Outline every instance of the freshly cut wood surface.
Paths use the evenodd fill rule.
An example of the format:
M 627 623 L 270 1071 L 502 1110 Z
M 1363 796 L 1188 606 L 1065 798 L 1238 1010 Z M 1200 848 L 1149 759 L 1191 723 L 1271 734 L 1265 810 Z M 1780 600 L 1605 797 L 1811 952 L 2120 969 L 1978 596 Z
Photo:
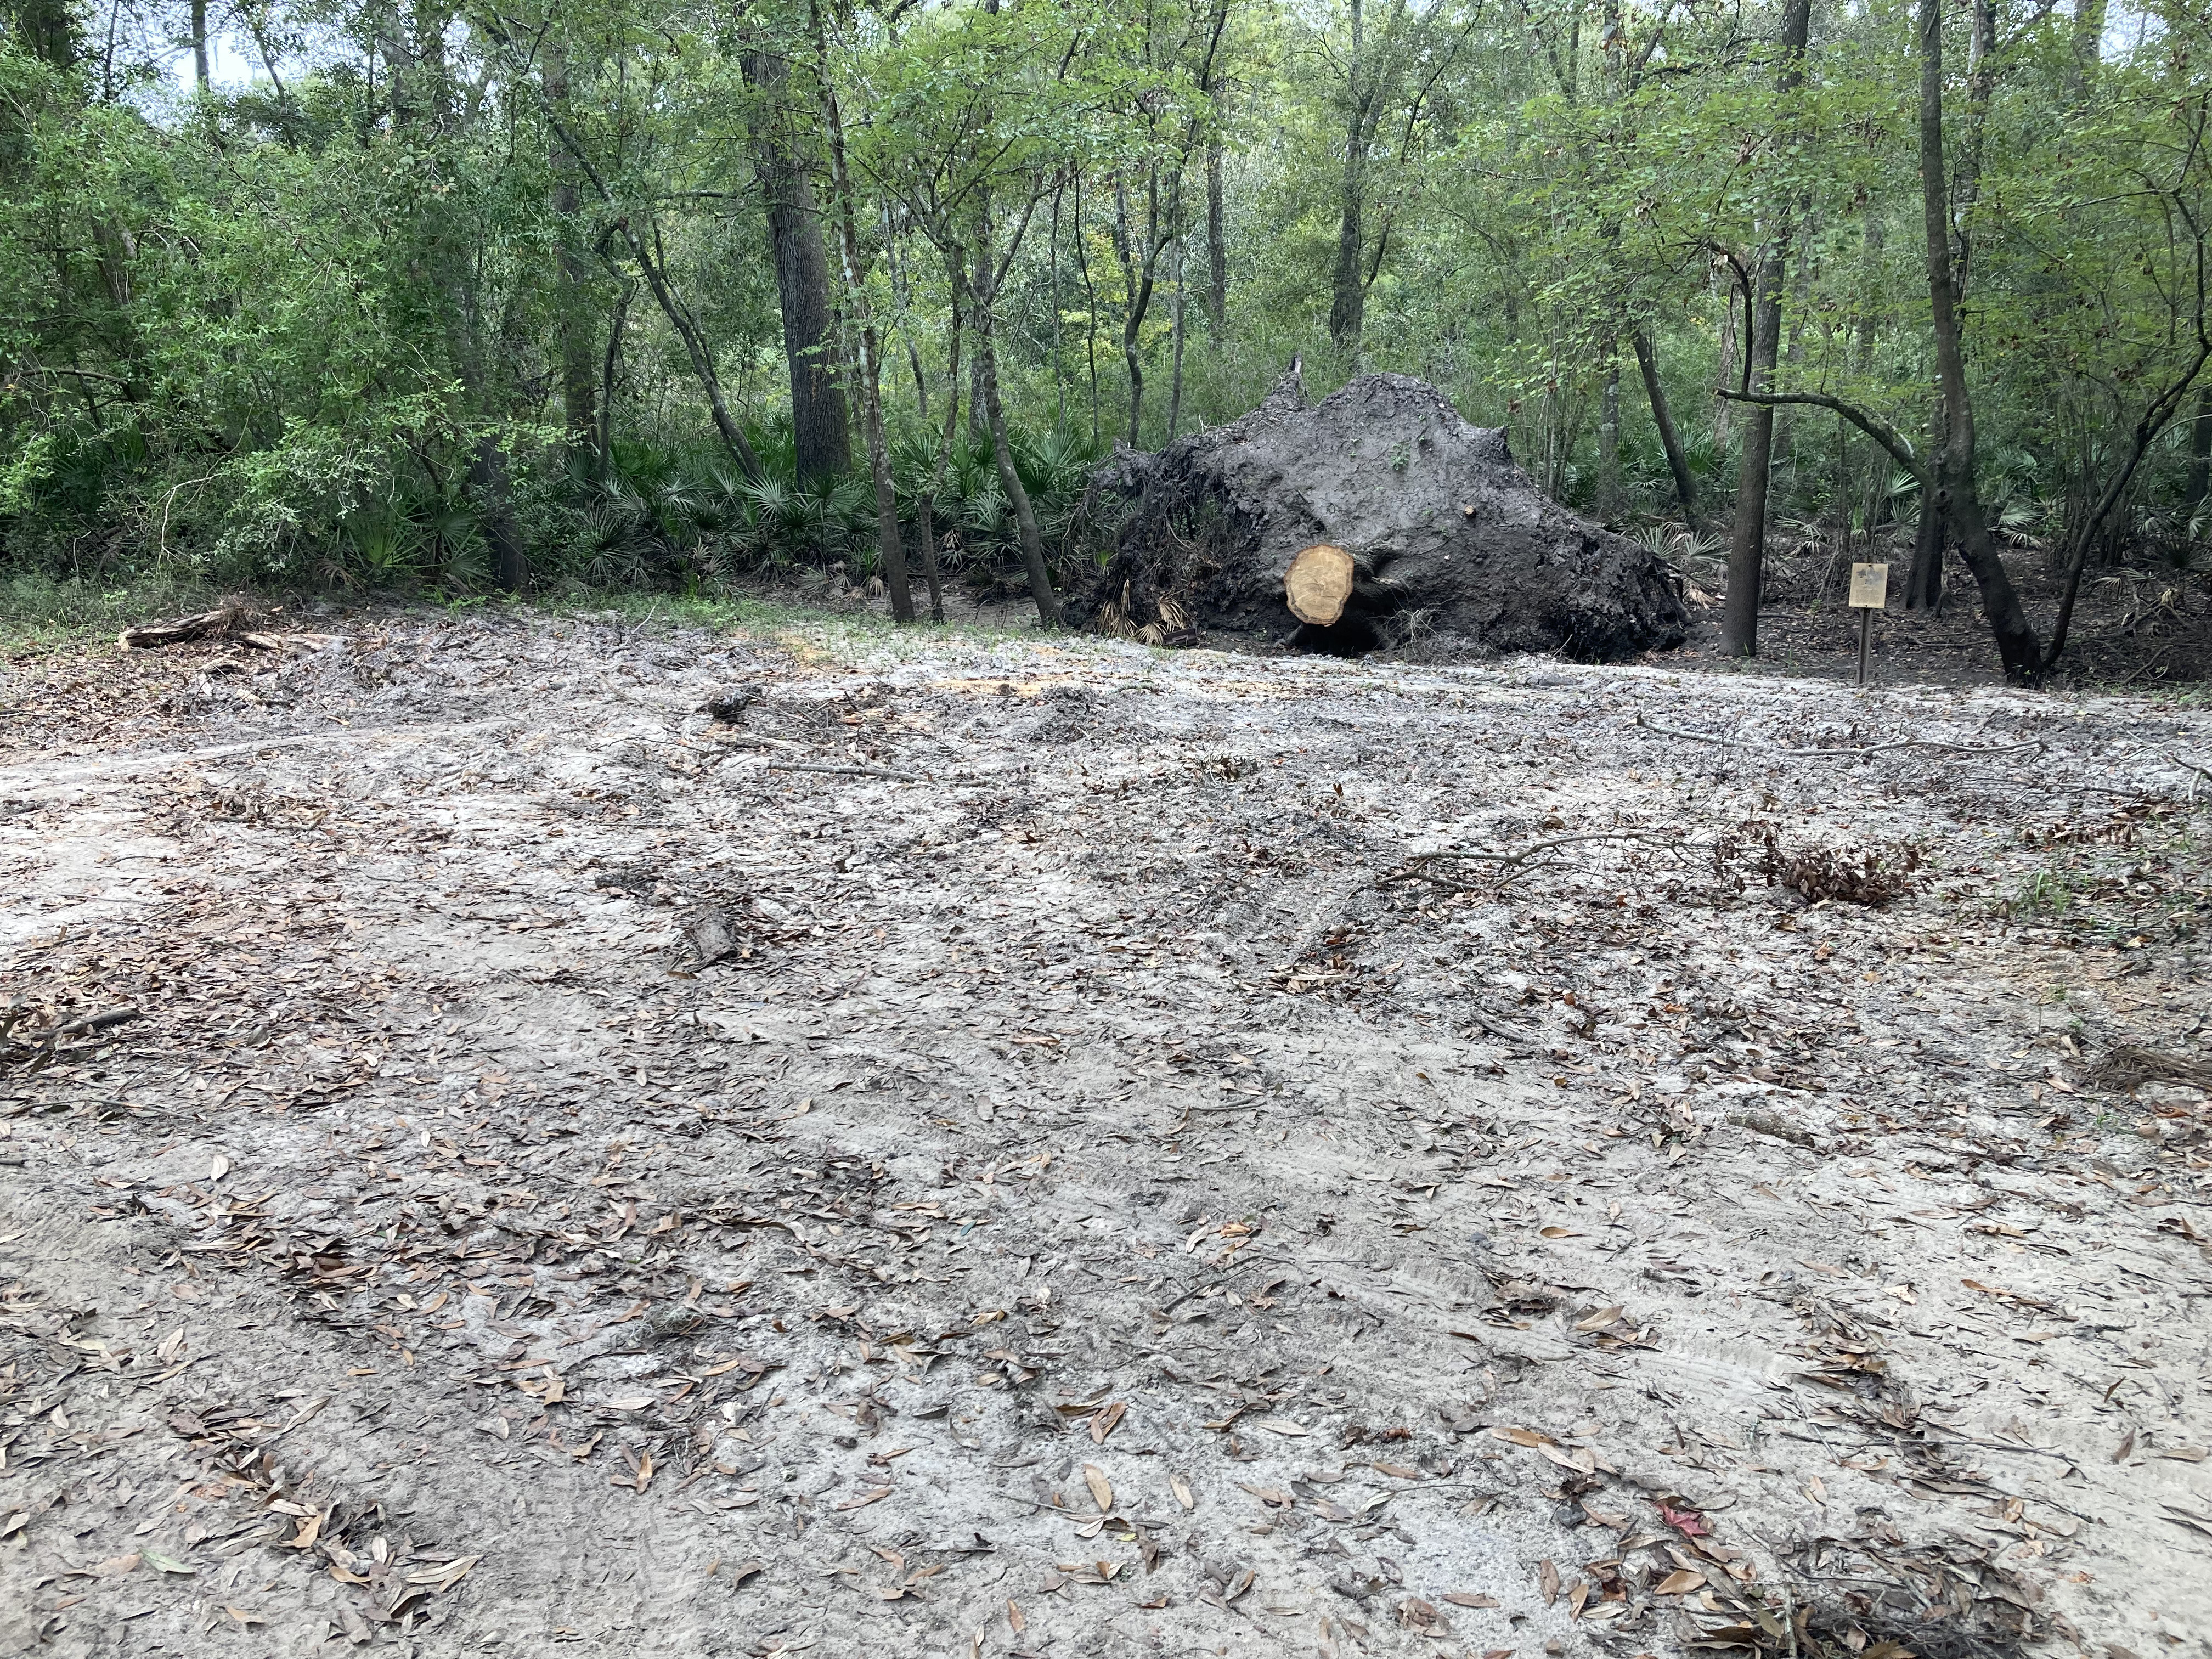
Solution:
M 1357 566 L 1352 555 L 1342 547 L 1322 543 L 1308 547 L 1294 556 L 1285 572 L 1285 586 L 1288 607 L 1301 622 L 1325 627 L 1339 621 L 1353 588 Z

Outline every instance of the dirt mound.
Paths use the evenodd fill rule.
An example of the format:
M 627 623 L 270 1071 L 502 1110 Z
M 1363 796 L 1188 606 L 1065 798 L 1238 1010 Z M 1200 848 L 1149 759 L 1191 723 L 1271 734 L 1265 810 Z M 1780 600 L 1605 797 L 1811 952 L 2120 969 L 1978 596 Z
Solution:
M 1070 620 L 1109 632 L 1166 639 L 1191 626 L 1288 634 L 1299 647 L 1351 653 L 1425 640 L 1428 655 L 1555 650 L 1583 659 L 1612 659 L 1681 643 L 1688 623 L 1675 584 L 1656 555 L 1551 501 L 1510 457 L 1504 431 L 1471 427 L 1434 386 L 1407 376 L 1366 375 L 1310 407 L 1296 369 L 1253 411 L 1230 425 L 1176 439 L 1157 454 L 1120 453 L 1093 477 L 1087 507 L 1106 556 L 1097 579 L 1070 599 Z M 1285 574 L 1296 554 L 1315 544 L 1336 544 L 1353 556 L 1358 574 L 1342 617 L 1325 626 L 1298 621 L 1285 600 Z

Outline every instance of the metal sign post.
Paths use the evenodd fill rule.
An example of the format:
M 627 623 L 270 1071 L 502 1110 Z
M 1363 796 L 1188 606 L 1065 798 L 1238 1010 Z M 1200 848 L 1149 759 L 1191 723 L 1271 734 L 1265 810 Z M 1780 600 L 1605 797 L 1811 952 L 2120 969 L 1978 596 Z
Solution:
M 1869 656 L 1871 617 L 1875 611 L 1886 608 L 1888 565 L 1856 562 L 1852 567 L 1848 606 L 1859 611 L 1860 619 L 1857 664 L 1857 686 L 1866 686 Z

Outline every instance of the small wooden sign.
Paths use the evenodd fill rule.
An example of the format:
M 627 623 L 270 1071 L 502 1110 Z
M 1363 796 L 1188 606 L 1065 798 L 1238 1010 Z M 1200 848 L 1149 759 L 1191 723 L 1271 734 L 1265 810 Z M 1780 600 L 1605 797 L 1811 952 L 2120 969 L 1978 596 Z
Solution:
M 1885 563 L 1855 563 L 1852 567 L 1848 607 L 1877 611 L 1886 608 L 1888 566 Z

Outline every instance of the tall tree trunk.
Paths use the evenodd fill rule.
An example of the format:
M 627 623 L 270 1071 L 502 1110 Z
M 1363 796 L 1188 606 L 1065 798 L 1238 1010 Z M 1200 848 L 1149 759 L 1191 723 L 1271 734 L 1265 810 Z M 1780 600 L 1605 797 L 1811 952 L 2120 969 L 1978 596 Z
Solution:
M 846 295 L 857 340 L 864 431 L 876 501 L 879 564 L 888 586 L 895 622 L 912 623 L 914 611 L 882 413 L 879 339 L 868 294 L 857 226 L 857 204 L 845 153 L 841 109 L 832 81 L 826 33 L 818 0 L 810 4 L 817 57 L 815 69 L 820 106 L 830 150 Z
M 988 286 L 974 295 L 972 312 L 986 419 L 1001 485 L 1014 512 L 1025 569 L 1042 623 L 1048 628 L 1060 625 L 1061 606 L 1043 556 L 1041 532 L 1030 499 L 1013 463 L 1000 398 L 995 357 L 994 325 L 996 265 L 990 204 L 987 196 L 978 202 L 977 267 Z
M 1753 404 L 1746 416 L 1723 623 L 1723 648 L 1726 655 L 1755 657 L 1775 420 L 1772 404 Z M 1781 207 L 1759 268 L 1750 338 L 1746 346 L 1750 391 L 1770 392 L 1779 350 L 1784 283 L 1792 239 L 1789 208 Z M 1778 96 L 1786 100 L 1799 86 L 1809 29 L 1810 0 L 1787 0 L 1782 27 L 1782 60 L 1777 80 Z
M 1363 81 L 1363 0 L 1350 0 L 1351 47 L 1347 67 L 1348 119 L 1341 193 L 1340 230 L 1328 327 L 1332 341 L 1342 350 L 1354 348 L 1362 334 L 1366 289 L 1363 258 L 1364 189 L 1370 117 L 1370 93 Z
M 1694 482 L 1674 422 L 1670 404 L 1659 374 L 1653 347 L 1648 335 L 1639 329 L 1632 339 L 1647 399 L 1673 477 L 1686 524 L 1694 532 L 1698 529 Z
M 203 94 L 208 90 L 210 78 L 208 29 L 207 0 L 191 0 L 190 14 L 196 88 Z
M 587 471 L 595 477 L 605 473 L 605 459 L 594 444 L 599 424 L 593 410 L 597 386 L 593 329 L 586 282 L 586 265 L 578 220 L 580 197 L 577 165 L 556 135 L 550 143 L 550 164 L 555 181 L 551 198 L 557 242 L 557 317 L 565 441 L 570 458 L 580 457 Z M 550 40 L 544 53 L 544 92 L 548 101 L 566 110 L 569 90 L 565 52 L 558 40 Z
M 1146 221 L 1144 246 L 1140 256 L 1133 240 L 1126 185 L 1116 182 L 1116 248 L 1123 267 L 1127 300 L 1122 331 L 1122 349 L 1130 384 L 1130 400 L 1127 441 L 1132 449 L 1139 446 L 1144 380 L 1139 336 L 1154 291 L 1158 257 L 1162 246 L 1157 162 L 1149 167 L 1146 181 Z
M 1597 512 L 1601 520 L 1609 522 L 1620 514 L 1621 498 L 1620 366 L 1617 341 L 1608 340 L 1604 345 L 1605 374 L 1601 390 L 1598 444 Z
M 2030 683 L 2042 668 L 2040 647 L 1990 536 L 1977 495 L 1975 422 L 1966 377 L 1950 240 L 1942 132 L 1942 0 L 1918 0 L 1917 21 L 1921 70 L 1920 142 L 1924 236 L 1938 380 L 1942 402 L 1943 443 L 1934 471 L 1936 507 L 1976 580 L 2005 673 L 2014 683 Z
M 788 59 L 774 52 L 753 48 L 741 53 L 741 70 L 751 93 L 748 110 L 756 171 L 766 210 L 791 384 L 796 468 L 801 480 L 842 475 L 852 464 L 846 401 L 837 378 L 834 314 L 819 218 L 787 100 L 790 70 Z

